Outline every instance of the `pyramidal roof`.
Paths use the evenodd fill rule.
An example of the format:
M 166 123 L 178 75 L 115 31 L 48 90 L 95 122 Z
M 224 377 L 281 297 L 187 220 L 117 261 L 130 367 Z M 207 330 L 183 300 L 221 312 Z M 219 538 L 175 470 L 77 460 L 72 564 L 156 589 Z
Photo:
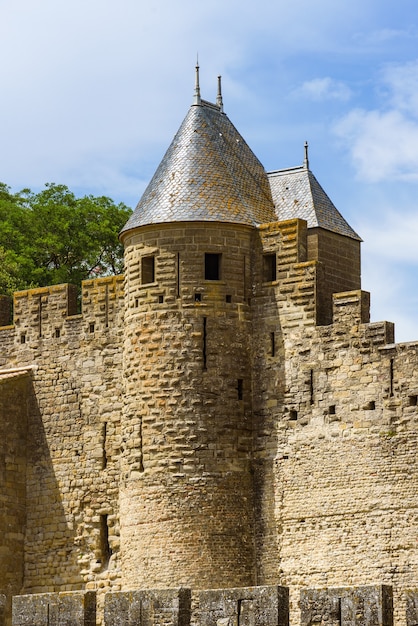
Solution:
M 264 168 L 223 111 L 220 88 L 216 105 L 201 99 L 197 82 L 197 93 L 195 100 L 131 217 L 122 232 L 148 224 L 185 221 L 208 221 L 229 222 L 250 225 L 276 221 L 272 196 Z
M 269 181 L 278 221 L 289 219 L 298 218 L 306 220 L 308 228 L 319 227 L 361 241 L 361 239 L 338 211 L 313 174 L 310 170 L 307 155 L 307 145 L 305 145 L 306 154 L 303 166 L 275 171 L 267 173 Z

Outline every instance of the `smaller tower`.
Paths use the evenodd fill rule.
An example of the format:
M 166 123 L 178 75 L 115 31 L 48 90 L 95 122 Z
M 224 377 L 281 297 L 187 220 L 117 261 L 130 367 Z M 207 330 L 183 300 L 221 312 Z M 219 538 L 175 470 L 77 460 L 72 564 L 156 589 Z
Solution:
M 360 248 L 361 239 L 338 211 L 309 168 L 308 143 L 304 144 L 304 161 L 302 166 L 279 170 L 268 173 L 269 180 L 278 220 L 297 218 L 306 220 L 308 229 L 307 234 L 307 260 L 318 261 L 316 308 L 317 323 L 321 325 L 331 324 L 332 320 L 332 293 L 361 289 Z

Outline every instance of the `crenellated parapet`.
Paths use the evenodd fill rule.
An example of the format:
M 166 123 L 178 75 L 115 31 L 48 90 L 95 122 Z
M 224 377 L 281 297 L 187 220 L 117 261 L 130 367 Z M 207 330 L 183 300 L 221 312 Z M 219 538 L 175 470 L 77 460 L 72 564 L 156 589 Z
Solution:
M 73 335 L 75 322 L 80 335 L 87 336 L 99 331 L 103 331 L 120 322 L 124 307 L 123 276 L 111 276 L 83 281 L 80 296 L 77 288 L 70 283 L 24 290 L 15 293 L 12 300 L 4 296 L 0 297 L 0 345 L 4 331 L 13 331 L 15 344 L 35 344 L 41 341 L 64 339 Z
M 96 614 L 103 626 L 158 626 L 165 624 L 172 626 L 250 626 L 312 626 L 319 624 L 326 626 L 393 626 L 395 615 L 405 626 L 414 626 L 417 620 L 417 589 L 405 589 L 399 594 L 394 594 L 400 601 L 394 607 L 392 586 L 383 584 L 355 586 L 311 588 L 305 587 L 299 591 L 298 610 L 289 618 L 289 587 L 275 585 L 238 588 L 223 588 L 199 591 L 195 589 L 181 588 L 134 589 L 106 594 L 103 615 L 96 608 L 96 592 L 86 591 L 13 596 L 12 626 L 57 626 L 64 623 L 76 626 L 95 626 Z

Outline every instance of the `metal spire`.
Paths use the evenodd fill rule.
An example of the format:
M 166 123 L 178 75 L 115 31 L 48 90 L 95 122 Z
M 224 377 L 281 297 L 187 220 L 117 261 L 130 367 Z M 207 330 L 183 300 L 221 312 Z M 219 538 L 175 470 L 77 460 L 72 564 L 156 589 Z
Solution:
M 217 94 L 216 103 L 219 108 L 222 113 L 223 111 L 223 104 L 222 95 L 221 80 L 221 76 L 218 76 L 218 90 Z
M 305 169 L 309 169 L 309 165 L 308 150 L 308 143 L 309 142 L 305 141 L 304 148 L 304 167 Z
M 201 103 L 200 89 L 199 78 L 199 69 L 198 56 L 197 59 L 196 65 L 195 86 L 195 92 L 193 105 L 200 105 Z

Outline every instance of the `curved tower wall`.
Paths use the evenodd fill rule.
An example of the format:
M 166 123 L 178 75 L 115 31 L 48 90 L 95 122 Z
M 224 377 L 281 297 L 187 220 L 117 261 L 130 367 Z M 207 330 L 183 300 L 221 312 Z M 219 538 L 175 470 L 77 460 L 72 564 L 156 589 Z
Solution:
M 124 235 L 126 270 L 124 363 L 126 387 L 122 432 L 121 543 L 123 577 L 127 585 L 154 587 L 189 585 L 199 588 L 246 586 L 254 583 L 252 475 L 250 457 L 252 445 L 249 297 L 252 227 L 213 223 L 179 223 L 141 227 Z

